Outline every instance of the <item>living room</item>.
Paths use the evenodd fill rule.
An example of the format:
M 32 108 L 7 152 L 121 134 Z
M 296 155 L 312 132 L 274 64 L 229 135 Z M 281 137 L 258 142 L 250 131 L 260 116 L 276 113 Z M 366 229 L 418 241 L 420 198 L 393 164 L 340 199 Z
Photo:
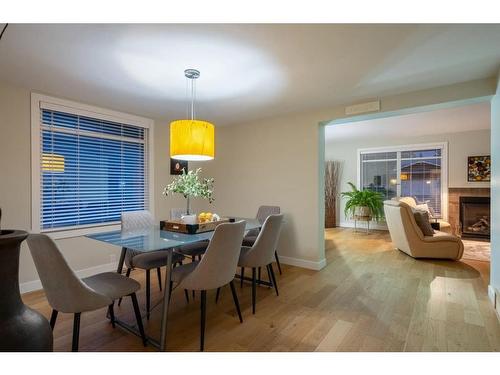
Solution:
M 403 197 L 414 197 L 417 204 L 426 204 L 431 212 L 431 218 L 436 222 L 436 229 L 456 235 L 468 235 L 477 239 L 489 239 L 489 201 L 486 200 L 487 227 L 482 229 L 475 223 L 470 223 L 467 217 L 461 218 L 459 214 L 468 215 L 465 211 L 460 209 L 460 200 L 465 207 L 464 197 L 489 197 L 490 177 L 491 110 L 489 101 L 484 102 L 411 114 L 329 126 L 325 129 L 325 159 L 332 162 L 338 171 L 338 203 L 335 208 L 333 218 L 326 212 L 327 221 L 334 221 L 326 226 L 354 227 L 354 221 L 350 215 L 344 215 L 347 200 L 339 194 L 351 189 L 347 183 L 351 182 L 361 190 L 367 189 L 381 193 L 384 200 Z M 358 223 L 365 229 L 370 224 L 372 229 L 388 229 L 384 220 Z M 475 162 L 479 164 L 482 174 L 477 175 Z
M 431 338 L 444 327 L 443 304 L 456 315 L 455 329 L 464 329 L 466 322 L 481 322 L 481 345 L 487 345 L 487 332 L 485 323 L 490 319 L 478 305 L 466 302 L 471 295 L 478 299 L 486 299 L 490 273 L 490 178 L 491 106 L 488 99 L 477 102 L 448 106 L 436 109 L 327 126 L 325 131 L 325 236 L 327 252 L 330 261 L 339 260 L 353 265 L 353 274 L 363 271 L 367 280 L 358 282 L 375 301 L 380 300 L 379 287 L 391 294 L 422 295 L 415 301 L 408 299 L 403 319 L 392 307 L 387 313 L 391 320 L 400 319 L 403 326 L 408 326 L 407 349 L 437 350 L 444 348 Z M 448 346 L 460 351 L 464 344 L 448 335 Z M 390 282 L 386 285 L 378 280 L 380 273 Z M 419 215 L 424 215 L 425 224 L 418 221 Z M 358 207 L 362 205 L 369 207 L 367 213 Z M 443 275 L 453 275 L 444 281 Z
M 379 193 L 382 200 L 405 198 L 414 209 L 416 205 L 429 213 L 431 223 L 436 230 L 462 237 L 465 247 L 463 258 L 489 262 L 490 210 L 490 180 L 491 160 L 490 155 L 491 133 L 490 102 L 483 102 L 397 116 L 327 126 L 325 130 L 325 157 L 333 178 L 330 183 L 326 177 L 325 186 L 333 185 L 332 189 L 336 198 L 326 196 L 325 227 L 361 228 L 368 233 L 370 229 L 388 230 L 384 217 L 375 217 L 368 221 L 363 217 L 354 220 L 353 213 L 346 209 L 347 198 L 341 193 L 351 191 L 350 182 L 360 190 L 371 190 Z

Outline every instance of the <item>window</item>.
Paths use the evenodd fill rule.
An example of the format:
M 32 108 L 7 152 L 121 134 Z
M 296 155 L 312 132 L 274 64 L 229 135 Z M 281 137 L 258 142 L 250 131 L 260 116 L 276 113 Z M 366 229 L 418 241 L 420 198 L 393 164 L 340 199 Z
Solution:
M 447 217 L 445 201 L 446 197 L 447 177 L 445 168 L 446 164 L 446 143 L 439 144 L 404 146 L 359 150 L 359 186 L 363 189 L 368 189 L 381 192 L 386 200 L 395 197 L 412 196 L 419 203 L 427 203 L 437 217 Z
M 149 144 L 152 128 L 149 120 L 66 102 L 62 106 L 59 99 L 49 98 L 47 102 L 34 93 L 33 130 L 33 229 L 42 232 L 58 232 L 65 231 L 67 235 L 87 233 L 86 229 L 119 224 L 121 212 L 150 209 L 151 182 L 150 177 L 150 149 Z

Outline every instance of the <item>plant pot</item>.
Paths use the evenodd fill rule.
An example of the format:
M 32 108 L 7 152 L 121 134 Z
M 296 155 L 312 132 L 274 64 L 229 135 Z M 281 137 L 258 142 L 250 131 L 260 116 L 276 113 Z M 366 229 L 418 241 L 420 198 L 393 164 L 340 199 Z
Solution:
M 371 210 L 369 207 L 365 206 L 357 206 L 355 209 L 354 214 L 355 216 L 360 217 L 371 217 Z
M 186 224 L 197 224 L 198 220 L 198 219 L 196 214 L 192 214 L 190 215 L 183 215 L 181 218 L 182 222 Z
M 27 238 L 28 233 L 24 231 L 14 230 L 0 230 L 0 273 L 1 277 L 0 288 L 0 351 L 52 351 L 53 347 L 53 337 L 50 325 L 46 318 L 36 311 L 32 310 L 23 303 L 20 295 L 18 274 L 19 270 L 19 265 L 20 245 Z

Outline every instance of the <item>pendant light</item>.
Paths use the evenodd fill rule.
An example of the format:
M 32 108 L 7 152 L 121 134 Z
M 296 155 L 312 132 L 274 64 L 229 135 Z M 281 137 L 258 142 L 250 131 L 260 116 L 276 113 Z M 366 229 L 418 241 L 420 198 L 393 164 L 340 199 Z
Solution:
M 212 160 L 215 154 L 214 137 L 214 125 L 209 122 L 195 119 L 195 97 L 196 91 L 195 80 L 200 77 L 200 72 L 195 69 L 187 69 L 183 72 L 191 84 L 191 119 L 175 120 L 170 123 L 170 156 L 174 159 L 192 161 L 201 161 Z

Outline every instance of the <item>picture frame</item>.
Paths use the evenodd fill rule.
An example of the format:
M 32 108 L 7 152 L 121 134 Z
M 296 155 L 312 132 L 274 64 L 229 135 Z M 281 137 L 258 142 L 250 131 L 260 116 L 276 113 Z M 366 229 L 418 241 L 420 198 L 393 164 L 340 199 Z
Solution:
M 188 169 L 188 161 L 170 158 L 170 174 L 173 175 L 181 175 L 183 168 L 187 173 Z
M 481 155 L 479 156 L 469 156 L 467 163 L 467 182 L 491 182 L 491 155 Z

